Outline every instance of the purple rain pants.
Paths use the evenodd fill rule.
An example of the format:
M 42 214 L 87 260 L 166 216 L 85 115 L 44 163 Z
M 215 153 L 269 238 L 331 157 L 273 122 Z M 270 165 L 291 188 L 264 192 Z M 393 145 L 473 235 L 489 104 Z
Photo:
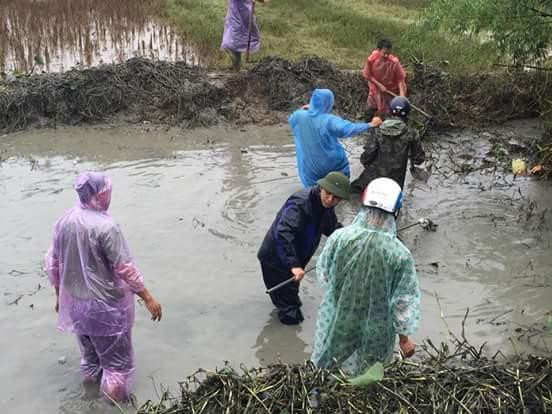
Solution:
M 111 336 L 92 336 L 78 335 L 77 337 L 81 352 L 81 360 L 80 367 L 83 378 L 83 382 L 89 382 L 100 383 L 100 391 L 103 396 L 104 393 L 116 401 L 125 401 L 129 399 L 133 380 L 134 366 L 133 349 L 131 339 L 131 331 L 119 335 Z

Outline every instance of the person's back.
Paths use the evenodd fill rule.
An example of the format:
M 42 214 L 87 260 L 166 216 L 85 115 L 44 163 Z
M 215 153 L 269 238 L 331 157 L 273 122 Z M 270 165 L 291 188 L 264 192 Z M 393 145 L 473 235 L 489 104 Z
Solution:
M 132 292 L 120 277 L 116 277 L 110 264 L 118 261 L 117 257 L 107 257 L 104 252 L 122 251 L 127 257 L 126 262 L 131 261 L 126 244 L 119 236 L 118 228 L 111 216 L 98 211 L 75 206 L 64 215 L 56 224 L 58 258 L 60 265 L 60 308 L 64 310 L 60 314 L 59 327 L 64 330 L 72 331 L 80 335 L 110 336 L 126 332 L 132 324 L 134 313 L 134 304 Z
M 298 175 L 304 187 L 314 186 L 318 180 L 324 177 L 331 171 L 338 171 L 349 177 L 350 173 L 349 163 L 344 150 L 338 139 L 351 137 L 366 131 L 370 128 L 371 124 L 350 122 L 330 113 L 334 103 L 334 95 L 329 89 L 315 89 L 313 93 L 307 110 L 299 109 L 292 113 L 289 118 L 289 124 L 292 130 L 296 148 Z M 375 127 L 382 121 L 378 118 L 373 121 Z
M 392 117 L 384 121 L 376 131 L 369 131 L 372 133 L 367 137 L 360 160 L 365 169 L 351 185 L 354 192 L 361 192 L 369 182 L 379 177 L 387 177 L 396 181 L 403 189 L 409 158 L 412 166 L 422 164 L 425 160 L 425 154 L 417 130 L 407 125 L 407 117 L 410 110 L 410 105 L 404 97 L 398 97 L 391 100 Z
M 99 390 L 117 402 L 129 399 L 134 368 L 131 334 L 134 318 L 134 293 L 143 299 L 154 320 L 161 320 L 161 307 L 145 287 L 142 276 L 134 263 L 122 232 L 107 211 L 110 205 L 112 188 L 110 179 L 102 173 L 84 172 L 77 177 L 75 188 L 79 198 L 79 203 L 63 215 L 54 226 L 52 243 L 45 258 L 45 269 L 56 293 L 55 309 L 58 313 L 58 329 L 76 334 L 81 352 L 81 372 L 85 389 L 95 395 Z
M 328 254 L 320 258 L 318 266 L 332 266 L 334 275 L 341 275 L 329 283 L 326 290 L 332 293 L 323 298 L 319 315 L 321 325 L 330 325 L 333 329 L 320 331 L 323 337 L 317 337 L 313 357 L 321 366 L 331 365 L 331 361 L 335 358 L 350 372 L 358 372 L 365 367 L 365 361 L 370 364 L 376 361 L 387 361 L 391 359 L 396 334 L 393 328 L 395 316 L 392 304 L 396 295 L 401 292 L 401 281 L 404 271 L 413 272 L 414 265 L 410 252 L 396 237 L 393 217 L 382 230 L 374 228 L 365 223 L 370 220 L 364 215 L 360 214 L 351 225 L 336 231 L 331 237 L 332 246 L 340 246 L 342 254 Z M 334 260 L 333 264 L 325 263 L 320 260 Z M 339 309 L 337 316 L 335 309 Z
M 425 153 L 420 141 L 418 132 L 413 128 L 408 127 L 405 122 L 397 118 L 394 118 L 384 121 L 378 130 L 374 131 L 367 137 L 363 152 L 361 155 L 360 160 L 365 169 L 361 175 L 352 184 L 354 191 L 359 192 L 372 180 L 379 177 L 386 177 L 391 178 L 398 183 L 403 189 L 409 158 L 414 166 L 423 163 L 425 159 Z
M 326 290 L 319 309 L 312 359 L 317 366 L 330 368 L 335 362 L 350 373 L 357 374 L 369 365 L 377 361 L 385 362 L 391 360 L 396 336 L 403 336 L 404 341 L 409 341 L 407 336 L 417 328 L 420 296 L 416 276 L 414 261 L 410 252 L 396 237 L 395 214 L 400 207 L 401 194 L 397 183 L 393 183 L 400 196 L 386 207 L 394 213 L 389 213 L 376 207 L 363 207 L 352 224 L 333 233 L 328 240 L 317 262 L 317 276 Z M 383 180 L 392 181 L 384 177 L 374 181 Z M 371 205 L 363 200 L 363 205 Z

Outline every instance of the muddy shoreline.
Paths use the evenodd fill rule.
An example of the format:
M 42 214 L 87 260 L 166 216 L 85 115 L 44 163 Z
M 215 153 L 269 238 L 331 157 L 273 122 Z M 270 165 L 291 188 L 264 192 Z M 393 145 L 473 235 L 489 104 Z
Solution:
M 33 127 L 55 128 L 59 126 L 103 123 L 124 124 L 138 124 L 151 123 L 186 129 L 219 125 L 239 126 L 248 125 L 268 126 L 285 123 L 290 112 L 307 102 L 313 88 L 331 88 L 336 96 L 335 112 L 349 119 L 363 120 L 367 92 L 360 72 L 337 69 L 331 62 L 311 56 L 294 63 L 281 58 L 265 58 L 251 68 L 237 73 L 229 71 L 215 71 L 181 62 L 173 63 L 142 58 L 134 58 L 120 64 L 103 65 L 87 69 L 22 77 L 0 82 L 0 135 Z M 507 121 L 538 117 L 546 113 L 542 96 L 549 96 L 552 88 L 548 82 L 542 82 L 542 74 L 538 72 L 500 72 L 467 76 L 454 76 L 439 68 L 416 63 L 409 75 L 409 93 L 413 102 L 431 115 L 430 119 L 413 110 L 412 122 L 423 132 L 435 135 L 441 132 L 458 128 L 478 129 L 502 124 Z M 536 166 L 545 156 L 543 146 L 548 149 L 552 135 L 550 130 L 544 129 L 541 139 L 535 139 L 518 153 Z M 552 170 L 545 162 L 545 174 Z
M 238 73 L 208 70 L 180 62 L 172 63 L 141 58 L 133 58 L 121 64 L 104 65 L 82 70 L 74 69 L 61 74 L 45 74 L 22 77 L 0 82 L 0 131 L 6 133 L 34 126 L 49 127 L 108 121 L 115 116 L 121 116 L 130 122 L 153 122 L 185 127 L 210 126 L 222 123 L 267 125 L 282 122 L 290 111 L 307 102 L 313 88 L 324 87 L 332 89 L 336 96 L 336 112 L 349 118 L 362 119 L 367 92 L 360 73 L 340 70 L 331 63 L 317 57 L 307 57 L 294 63 L 278 58 L 265 58 L 249 70 Z M 416 64 L 410 76 L 409 87 L 412 100 L 432 115 L 431 128 L 436 129 L 496 124 L 512 119 L 535 117 L 540 113 L 540 98 L 552 88 L 540 82 L 540 73 L 510 73 L 506 72 L 455 77 L 439 68 Z

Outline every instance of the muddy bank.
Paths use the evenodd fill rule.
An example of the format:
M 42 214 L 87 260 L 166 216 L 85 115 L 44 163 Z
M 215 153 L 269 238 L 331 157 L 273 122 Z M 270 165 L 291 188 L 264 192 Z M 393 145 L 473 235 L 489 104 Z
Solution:
M 332 89 L 336 95 L 336 112 L 349 117 L 361 119 L 367 92 L 360 73 L 339 70 L 331 63 L 316 57 L 308 57 L 295 63 L 278 58 L 265 58 L 249 70 L 236 74 L 228 72 L 213 72 L 181 63 L 172 63 L 135 58 L 121 64 L 101 66 L 83 70 L 72 70 L 62 74 L 46 74 L 14 79 L 0 83 L 0 130 L 7 132 L 35 125 L 73 124 L 102 121 L 119 114 L 132 121 L 149 121 L 175 124 L 187 127 L 213 125 L 220 122 L 255 123 L 276 123 L 284 119 L 286 114 L 307 101 L 313 88 L 324 87 Z M 542 82 L 540 73 L 502 73 L 459 77 L 454 77 L 441 70 L 417 63 L 409 83 L 413 100 L 433 115 L 433 127 L 467 126 L 488 123 L 498 124 L 507 120 L 539 115 L 541 106 L 540 97 L 549 92 L 552 87 Z
M 100 66 L 82 70 L 73 70 L 59 74 L 45 74 L 14 79 L 0 83 L 0 132 L 11 132 L 35 125 L 49 127 L 115 120 L 133 123 L 152 122 L 187 128 L 220 124 L 243 125 L 247 124 L 270 125 L 285 122 L 290 112 L 308 101 L 313 88 L 331 88 L 336 96 L 335 112 L 349 118 L 363 119 L 367 90 L 359 72 L 338 70 L 332 63 L 316 57 L 307 57 L 294 63 L 278 58 L 265 58 L 249 70 L 238 73 L 228 72 L 215 72 L 183 62 L 172 63 L 141 58 L 133 58 L 121 64 Z M 468 76 L 453 76 L 443 70 L 416 63 L 409 84 L 412 100 L 432 115 L 431 122 L 414 110 L 413 121 L 425 131 L 435 132 L 456 127 L 481 127 L 500 124 L 509 120 L 540 116 L 544 118 L 549 116 L 547 99 L 541 98 L 552 92 L 552 84 L 545 81 L 543 72 L 501 72 Z M 541 174 L 548 175 L 552 174 L 552 133 L 550 128 L 538 143 L 536 139 L 516 154 L 530 160 L 530 166 L 544 164 Z M 512 161 L 508 151 L 504 157 L 505 165 Z

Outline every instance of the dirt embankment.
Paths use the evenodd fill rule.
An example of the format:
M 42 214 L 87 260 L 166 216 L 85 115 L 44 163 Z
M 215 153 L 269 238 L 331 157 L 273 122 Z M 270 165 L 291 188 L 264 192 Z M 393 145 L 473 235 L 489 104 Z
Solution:
M 336 112 L 351 118 L 361 118 L 367 91 L 360 73 L 337 70 L 333 64 L 316 57 L 307 57 L 295 64 L 279 58 L 265 58 L 250 70 L 237 74 L 220 72 L 216 73 L 179 63 L 171 63 L 135 58 L 122 64 L 101 66 L 83 70 L 74 70 L 61 74 L 46 74 L 20 78 L 0 83 L 0 129 L 7 132 L 35 125 L 77 124 L 83 122 L 103 121 L 116 114 L 130 115 L 137 120 L 180 123 L 184 126 L 208 126 L 221 121 L 240 122 L 279 121 L 278 112 L 287 113 L 308 101 L 312 89 L 316 87 L 331 88 L 336 96 Z M 501 73 L 454 77 L 444 71 L 416 63 L 408 85 L 414 102 L 431 114 L 436 127 L 477 125 L 483 123 L 500 123 L 510 119 L 538 116 L 541 111 L 542 97 L 552 91 L 552 85 L 545 81 L 541 73 Z
M 171 63 L 135 58 L 122 64 L 101 66 L 83 70 L 74 70 L 61 74 L 46 74 L 20 78 L 0 83 L 0 131 L 5 133 L 35 125 L 44 126 L 104 121 L 116 115 L 121 116 L 131 122 L 149 121 L 180 125 L 184 127 L 209 126 L 220 122 L 269 124 L 285 121 L 289 112 L 308 102 L 312 89 L 316 87 L 331 88 L 336 96 L 335 112 L 350 118 L 362 120 L 367 91 L 360 72 L 342 71 L 329 62 L 316 57 L 307 57 L 294 63 L 278 58 L 265 58 L 250 70 L 239 73 L 214 72 L 180 63 Z M 544 113 L 543 103 L 552 91 L 547 72 L 501 72 L 468 76 L 453 76 L 443 70 L 416 63 L 410 76 L 409 88 L 412 101 L 432 115 L 431 128 L 437 129 L 449 127 L 497 124 L 512 119 L 538 116 Z

